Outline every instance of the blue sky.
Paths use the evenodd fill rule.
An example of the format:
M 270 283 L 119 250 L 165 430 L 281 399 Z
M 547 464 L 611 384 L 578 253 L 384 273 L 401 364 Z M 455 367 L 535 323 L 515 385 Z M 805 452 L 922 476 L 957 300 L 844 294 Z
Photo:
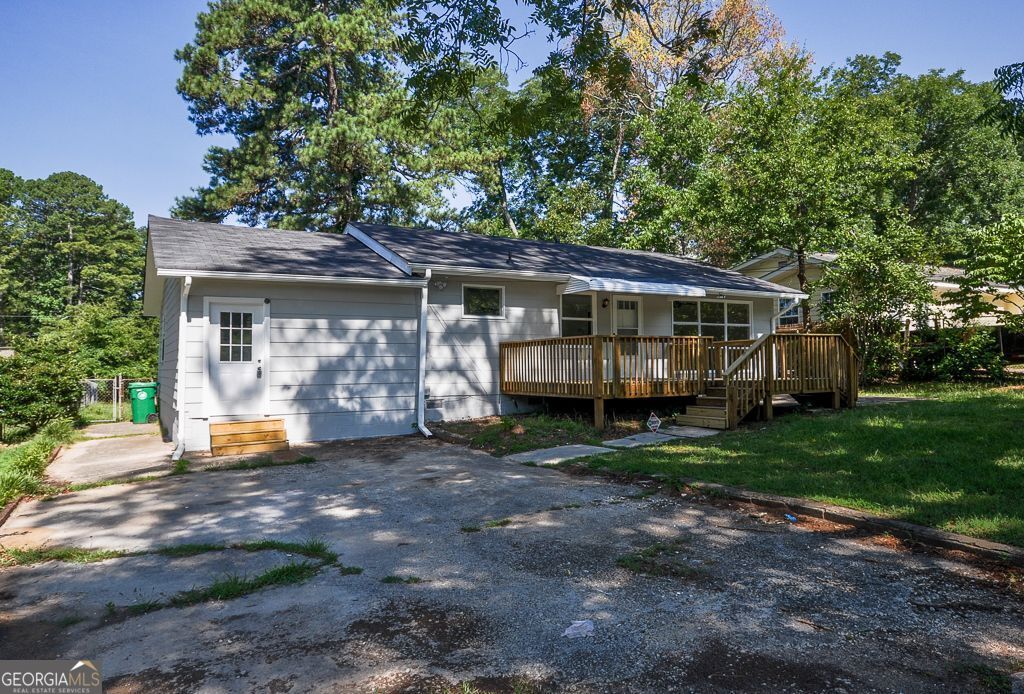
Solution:
M 73 170 L 91 177 L 103 185 L 108 194 L 128 205 L 142 224 L 147 213 L 165 214 L 176 197 L 207 181 L 200 162 L 211 139 L 198 137 L 188 120 L 185 106 L 174 90 L 180 70 L 172 52 L 192 39 L 195 15 L 207 4 L 200 0 L 141 2 L 137 0 L 0 0 L 0 166 L 28 178 L 43 177 L 54 171 Z M 894 51 L 903 55 L 905 72 L 916 74 L 933 68 L 964 69 L 971 80 L 989 79 L 995 67 L 1024 59 L 1024 47 L 1019 32 L 1024 23 L 1024 3 L 1012 0 L 768 0 L 786 28 L 788 38 L 811 51 L 820 65 L 843 61 L 849 54 Z M 518 49 L 531 70 L 547 56 L 544 36 L 536 35 L 523 42 Z

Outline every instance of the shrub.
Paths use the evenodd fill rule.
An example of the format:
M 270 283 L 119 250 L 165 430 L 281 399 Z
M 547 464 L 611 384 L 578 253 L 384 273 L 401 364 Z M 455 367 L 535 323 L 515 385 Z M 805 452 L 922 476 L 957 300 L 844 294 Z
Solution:
M 58 419 L 74 419 L 77 415 L 81 399 L 80 374 L 70 358 L 60 359 L 43 359 L 20 353 L 14 356 L 0 359 L 0 418 L 6 430 L 19 431 L 26 435 L 34 433 L 48 422 Z
M 969 379 L 981 370 L 997 381 L 1005 377 L 1005 362 L 1000 353 L 997 340 L 991 331 L 981 328 L 969 327 L 924 331 L 919 334 L 920 341 L 912 346 L 904 371 L 905 378 L 916 380 L 942 380 L 951 381 Z
M 0 451 L 0 508 L 21 495 L 41 492 L 43 474 L 51 452 L 58 446 L 69 441 L 74 433 L 71 424 L 68 420 L 60 420 L 46 425 L 29 441 Z

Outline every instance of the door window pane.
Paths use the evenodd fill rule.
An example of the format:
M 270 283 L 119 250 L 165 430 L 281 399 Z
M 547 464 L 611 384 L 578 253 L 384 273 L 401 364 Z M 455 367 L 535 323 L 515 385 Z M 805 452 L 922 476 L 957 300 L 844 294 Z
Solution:
M 220 312 L 219 345 L 219 356 L 221 362 L 252 362 L 252 322 L 253 314 L 249 312 Z
M 632 336 L 639 335 L 639 300 L 620 299 L 616 301 L 616 332 L 621 335 Z

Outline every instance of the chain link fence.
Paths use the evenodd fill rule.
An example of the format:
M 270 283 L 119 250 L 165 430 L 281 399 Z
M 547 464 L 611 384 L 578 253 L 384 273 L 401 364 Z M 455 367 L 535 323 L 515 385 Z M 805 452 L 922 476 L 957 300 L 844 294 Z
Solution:
M 151 382 L 152 378 L 132 378 L 120 376 L 110 379 L 85 379 L 82 383 L 82 397 L 80 415 L 84 421 L 93 423 L 127 421 L 131 419 L 131 406 L 128 388 L 129 384 L 139 382 Z

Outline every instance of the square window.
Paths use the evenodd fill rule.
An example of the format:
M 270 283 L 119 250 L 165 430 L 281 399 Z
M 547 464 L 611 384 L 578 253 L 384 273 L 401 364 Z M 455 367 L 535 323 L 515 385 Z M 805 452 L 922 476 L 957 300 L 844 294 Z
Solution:
M 591 296 L 583 295 L 562 295 L 562 309 L 564 318 L 581 318 L 591 319 L 593 316 L 593 301 Z
M 242 313 L 243 320 L 242 325 L 243 328 L 252 329 L 252 319 L 253 317 L 251 313 Z
M 730 303 L 727 308 L 728 324 L 743 324 L 748 325 L 750 322 L 750 305 L 742 303 Z
M 499 287 L 486 287 L 463 285 L 463 312 L 465 316 L 488 317 L 503 317 L 503 290 Z
M 242 361 L 247 362 L 252 361 L 252 347 L 247 346 L 242 348 Z
M 718 302 L 701 302 L 700 307 L 700 319 L 702 323 L 725 324 L 725 304 Z
M 713 338 L 717 341 L 721 341 L 725 340 L 725 325 L 705 325 L 707 324 L 701 326 L 701 334 L 704 336 L 709 336 Z
M 230 360 L 230 347 L 226 345 L 222 345 L 220 348 L 220 361 L 225 362 Z
M 745 340 L 750 339 L 750 326 L 744 326 L 730 325 L 728 328 L 728 340 Z
M 698 320 L 698 302 L 692 301 L 675 301 L 673 307 L 673 320 L 676 322 L 689 322 L 696 323 Z
M 230 328 L 230 313 L 226 312 L 220 312 L 219 323 L 222 328 Z
M 241 361 L 241 346 L 232 346 L 231 349 L 231 361 Z
M 585 336 L 592 334 L 592 321 L 588 320 L 570 320 L 562 320 L 562 336 L 567 337 Z

